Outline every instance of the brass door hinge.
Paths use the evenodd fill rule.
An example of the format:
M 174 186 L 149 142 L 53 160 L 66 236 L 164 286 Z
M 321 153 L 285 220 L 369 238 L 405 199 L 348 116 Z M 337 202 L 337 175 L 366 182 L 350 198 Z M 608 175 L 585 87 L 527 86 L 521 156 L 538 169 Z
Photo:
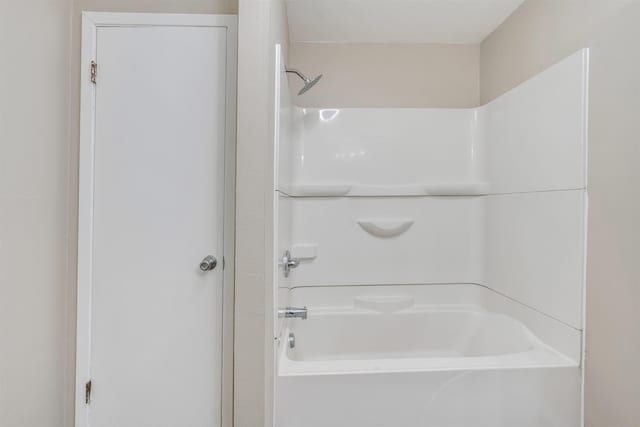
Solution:
M 97 71 L 97 64 L 96 62 L 92 60 L 90 64 L 90 78 L 92 83 L 95 84 L 96 84 Z
M 90 404 L 91 398 L 92 382 L 90 379 L 85 385 L 85 402 L 87 405 Z

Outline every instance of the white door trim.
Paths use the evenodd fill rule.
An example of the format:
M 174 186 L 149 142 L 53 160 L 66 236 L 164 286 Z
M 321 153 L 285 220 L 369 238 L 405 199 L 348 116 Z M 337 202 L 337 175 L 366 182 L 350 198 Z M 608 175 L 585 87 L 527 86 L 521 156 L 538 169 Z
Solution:
M 75 427 L 88 427 L 88 407 L 85 403 L 85 383 L 90 380 L 92 251 L 93 243 L 92 227 L 93 216 L 95 118 L 95 86 L 91 81 L 90 62 L 96 60 L 97 28 L 108 26 L 177 26 L 222 27 L 227 29 L 226 112 L 225 124 L 224 223 L 224 253 L 223 334 L 222 383 L 222 427 L 231 427 L 233 406 L 233 328 L 234 304 L 235 190 L 237 36 L 237 15 L 181 14 L 83 12 L 82 17 L 80 135 L 79 172 L 78 251 L 77 284 L 76 380 L 75 389 Z

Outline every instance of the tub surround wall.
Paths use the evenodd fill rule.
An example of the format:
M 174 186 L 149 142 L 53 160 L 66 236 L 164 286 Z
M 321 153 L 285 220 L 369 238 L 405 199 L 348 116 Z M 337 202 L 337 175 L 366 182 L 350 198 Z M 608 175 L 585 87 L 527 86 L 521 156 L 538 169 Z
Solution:
M 414 187 L 418 194 L 425 194 L 427 184 L 472 182 L 474 178 L 474 165 L 480 161 L 474 157 L 479 139 L 476 135 L 477 123 L 475 110 L 433 109 L 327 109 L 297 109 L 303 117 L 298 137 L 292 145 L 291 184 L 298 187 L 331 184 L 356 187 L 349 189 L 348 195 L 360 195 L 364 191 L 376 188 L 388 188 L 388 195 L 398 195 L 398 191 L 403 191 L 402 187 Z M 287 188 L 288 181 L 282 179 L 279 183 L 283 192 L 290 193 L 301 188 Z
M 581 189 L 586 188 L 586 153 L 588 77 L 588 49 L 582 49 L 485 105 L 481 110 L 482 120 L 486 121 L 483 142 L 486 178 L 491 184 L 491 194 L 556 190 Z
M 485 270 L 481 283 L 534 309 L 544 313 L 577 329 L 583 329 L 583 295 L 585 259 L 585 227 L 586 195 L 584 190 L 554 191 L 486 196 L 484 210 L 486 241 L 483 253 Z
M 340 198 L 291 198 L 292 214 L 293 256 L 305 256 L 300 266 L 291 272 L 291 282 L 292 286 L 379 284 L 464 283 L 481 283 L 482 213 L 482 201 L 477 198 L 451 197 L 399 197 L 395 198 L 375 197 L 344 197 Z M 316 253 L 309 255 L 301 254 L 298 247 L 304 244 L 316 246 Z
M 292 255 L 302 257 L 301 266 L 292 271 L 287 286 L 314 286 L 368 284 L 480 283 L 581 331 L 582 327 L 585 240 L 584 223 L 586 204 L 586 107 L 588 50 L 578 52 L 483 107 L 469 110 L 399 109 L 295 109 L 302 119 L 292 121 L 296 136 L 287 142 L 294 152 L 285 174 L 282 164 L 279 191 L 283 197 L 290 196 L 291 244 Z
M 589 58 L 588 51 L 584 48 L 482 107 L 485 124 L 484 143 L 485 175 L 491 189 L 484 201 L 485 217 L 484 275 L 481 282 L 492 288 L 577 329 L 583 329 L 583 297 L 586 241 L 585 237 L 588 68 Z
M 640 200 L 637 196 L 637 184 L 640 180 L 638 137 L 640 130 L 638 115 L 640 108 L 640 57 L 637 45 L 640 35 L 640 2 L 632 0 L 586 0 L 580 1 L 528 0 L 482 43 L 482 82 L 483 102 L 489 101 L 577 48 L 589 46 L 591 51 L 589 121 L 589 215 L 588 226 L 589 252 L 587 270 L 587 314 L 585 406 L 585 423 L 587 427 L 634 427 L 639 424 L 640 372 L 636 355 L 640 353 L 639 286 L 640 264 L 638 258 Z
M 280 252 L 290 248 L 294 257 L 301 258 L 301 263 L 280 286 L 311 286 L 373 284 L 475 283 L 482 284 L 578 329 L 582 329 L 582 308 L 583 300 L 586 190 L 565 190 L 464 197 L 394 197 L 391 204 L 389 198 L 363 197 L 281 197 L 289 206 L 292 239 L 290 247 L 281 246 Z
M 295 119 L 296 136 L 290 144 L 293 154 L 283 161 L 293 164 L 280 167 L 282 171 L 278 189 L 285 193 L 293 186 L 313 186 L 388 187 L 388 196 L 409 195 L 402 187 L 427 189 L 442 184 L 465 185 L 471 183 L 490 185 L 481 192 L 487 194 L 574 189 L 584 189 L 586 181 L 586 136 L 588 49 L 579 51 L 486 105 L 472 109 L 352 108 L 304 108 L 296 110 L 303 120 Z M 331 196 L 318 189 L 315 196 Z M 414 195 L 427 195 L 420 189 Z M 363 195 L 347 191 L 344 195 Z

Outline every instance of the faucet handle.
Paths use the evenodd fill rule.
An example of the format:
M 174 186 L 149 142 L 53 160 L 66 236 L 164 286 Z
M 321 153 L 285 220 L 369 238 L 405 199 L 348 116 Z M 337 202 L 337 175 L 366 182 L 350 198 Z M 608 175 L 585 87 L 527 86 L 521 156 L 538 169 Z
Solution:
M 283 267 L 284 273 L 284 277 L 288 277 L 290 273 L 291 269 L 298 267 L 300 265 L 300 261 L 299 259 L 291 258 L 291 255 L 289 250 L 287 250 L 282 258 L 281 263 Z
M 300 260 L 298 259 L 291 258 L 290 260 L 289 258 L 288 264 L 290 268 L 295 268 L 299 266 L 300 264 Z

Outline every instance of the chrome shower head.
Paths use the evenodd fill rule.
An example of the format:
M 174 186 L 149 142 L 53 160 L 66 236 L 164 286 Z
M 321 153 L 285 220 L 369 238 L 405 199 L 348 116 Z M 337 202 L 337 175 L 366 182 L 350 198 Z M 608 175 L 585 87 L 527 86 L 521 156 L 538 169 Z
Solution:
M 323 75 L 321 74 L 316 77 L 311 79 L 306 76 L 298 70 L 294 69 L 285 68 L 286 73 L 293 73 L 300 77 L 303 80 L 304 84 L 298 93 L 298 96 L 303 94 L 313 87 L 322 77 Z
M 304 85 L 302 89 L 298 92 L 298 95 L 301 95 L 309 90 L 321 79 L 323 75 L 321 74 L 319 75 L 313 79 L 307 79 L 304 81 Z

